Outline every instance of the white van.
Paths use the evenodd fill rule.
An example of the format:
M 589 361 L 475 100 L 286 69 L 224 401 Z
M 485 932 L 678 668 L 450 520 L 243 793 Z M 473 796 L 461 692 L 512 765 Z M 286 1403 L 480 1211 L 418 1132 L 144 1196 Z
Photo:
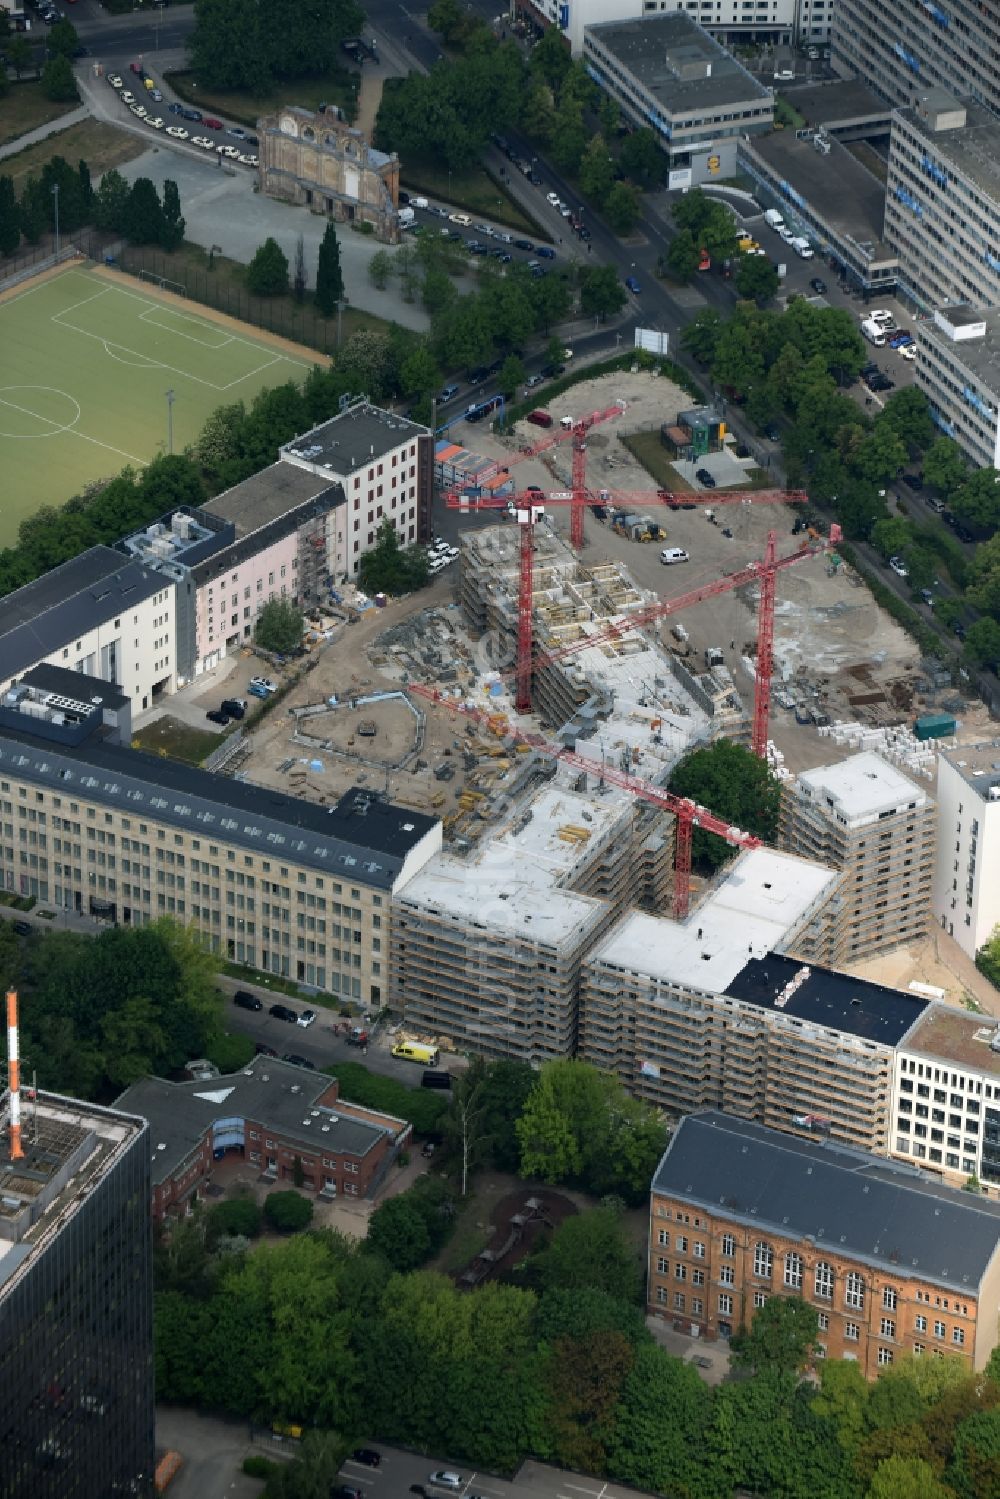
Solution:
M 670 565 L 686 562 L 690 559 L 686 551 L 678 547 L 670 547 L 661 550 L 660 557 L 661 564 Z
M 870 320 L 864 320 L 861 324 L 861 330 L 863 335 L 870 343 L 876 347 L 884 347 L 886 342 L 885 335 L 883 331 L 878 324 Z
M 777 229 L 784 224 L 783 215 L 778 211 L 774 209 L 769 209 L 764 214 L 764 221 L 773 229 Z

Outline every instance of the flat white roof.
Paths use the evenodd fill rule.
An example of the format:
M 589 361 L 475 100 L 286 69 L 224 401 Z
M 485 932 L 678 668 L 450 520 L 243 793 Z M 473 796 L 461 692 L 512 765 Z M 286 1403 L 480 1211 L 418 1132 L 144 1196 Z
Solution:
M 630 817 L 629 799 L 623 794 L 602 800 L 552 784 L 522 804 L 499 829 L 463 857 L 446 852 L 434 857 L 397 897 L 400 904 L 411 904 L 509 935 L 553 944 L 584 933 L 606 908 L 603 901 L 559 888 L 587 853 L 592 841 Z
M 590 956 L 589 962 L 613 965 L 679 986 L 723 994 L 749 960 L 781 947 L 788 934 L 837 880 L 837 873 L 821 865 L 765 847 L 741 852 L 724 880 L 681 924 L 667 917 L 635 912 L 628 914 Z
M 923 807 L 928 801 L 927 793 L 901 771 L 873 751 L 862 751 L 841 762 L 802 772 L 797 779 L 800 790 L 806 792 L 809 800 L 817 804 L 828 803 L 831 811 L 849 823 L 863 823 L 875 819 L 882 813 L 907 807 L 911 802 Z

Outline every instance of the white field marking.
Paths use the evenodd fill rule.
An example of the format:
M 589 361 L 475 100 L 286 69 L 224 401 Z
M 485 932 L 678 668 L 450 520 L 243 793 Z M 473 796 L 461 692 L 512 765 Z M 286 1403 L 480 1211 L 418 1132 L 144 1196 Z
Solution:
M 148 461 L 87 434 L 76 427 L 75 423 L 81 416 L 79 405 L 68 392 L 58 391 L 77 406 L 78 415 L 74 423 L 61 425 L 53 421 L 13 402 L 0 399 L 0 403 L 30 416 L 36 420 L 48 422 L 55 430 L 42 436 L 53 437 L 66 433 L 116 454 L 144 468 Z M 3 440 L 33 440 L 28 434 L 22 435 L 6 435 Z
M 162 306 L 166 304 L 158 304 L 153 300 L 142 296 L 127 288 L 118 286 L 111 288 L 122 295 L 143 303 L 147 306 Z M 252 340 L 235 334 L 231 335 L 233 342 L 243 343 L 257 350 L 260 346 Z M 304 361 L 297 360 L 289 356 L 281 355 L 277 357 L 285 359 L 290 363 L 300 365 L 306 369 L 313 368 L 311 364 Z M 188 316 L 196 316 L 194 313 Z
M 130 367 L 150 370 L 160 368 L 159 362 L 151 360 L 145 355 L 138 356 L 131 360 L 121 358 L 115 351 L 119 347 L 106 339 L 102 341 L 105 353 L 111 358 L 125 366 Z M 72 331 L 82 332 L 76 329 Z
M 70 423 L 62 423 L 9 399 L 0 390 L 0 405 L 29 416 L 34 420 L 45 423 L 55 430 L 47 433 L 29 434 L 0 434 L 7 440 L 34 440 L 38 437 L 51 437 L 73 429 L 82 413 L 78 402 L 67 392 L 55 387 L 25 386 L 14 386 L 3 389 L 43 389 L 48 390 L 65 398 L 76 408 L 76 415 Z
M 110 286 L 103 286 L 98 291 L 87 297 L 83 298 L 78 302 L 60 310 L 59 312 L 51 315 L 51 321 L 58 323 L 63 316 L 74 311 L 83 306 L 105 295 L 108 291 L 112 289 Z
M 236 341 L 233 335 L 227 335 L 197 317 L 168 308 L 151 305 L 143 313 L 139 314 L 139 320 L 170 334 L 188 339 L 203 348 L 215 350 L 224 348 Z M 215 333 L 220 340 L 214 344 L 205 339 L 199 339 L 179 328 L 173 327 L 168 323 L 157 322 L 157 313 L 193 323 L 207 333 Z
M 145 361 L 145 367 L 151 369 L 161 369 L 177 376 L 182 379 L 189 380 L 217 393 L 223 393 L 264 371 L 273 364 L 281 361 L 284 356 L 276 355 L 257 368 L 242 374 L 237 378 L 223 385 L 196 375 L 188 370 L 172 365 L 118 343 L 114 343 L 113 347 L 139 361 Z M 68 323 L 61 323 L 62 326 L 83 336 L 89 337 L 97 341 L 107 348 L 110 341 L 103 334 L 95 333 Z

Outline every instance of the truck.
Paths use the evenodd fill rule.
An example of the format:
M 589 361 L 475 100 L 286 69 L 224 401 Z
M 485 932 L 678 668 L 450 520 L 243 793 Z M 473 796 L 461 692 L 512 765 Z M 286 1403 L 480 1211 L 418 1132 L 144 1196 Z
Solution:
M 710 647 L 705 649 L 705 656 L 706 668 L 710 670 L 716 667 L 724 664 L 724 655 L 722 649 L 715 647 Z
M 864 319 L 861 324 L 861 330 L 864 337 L 873 345 L 880 348 L 885 346 L 885 334 L 879 324 L 870 319 Z

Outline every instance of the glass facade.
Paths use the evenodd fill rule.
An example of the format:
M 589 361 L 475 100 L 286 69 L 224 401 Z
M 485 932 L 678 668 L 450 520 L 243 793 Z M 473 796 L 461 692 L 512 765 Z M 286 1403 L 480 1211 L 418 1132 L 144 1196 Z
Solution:
M 0 1494 L 6 1499 L 111 1499 L 120 1495 L 153 1495 L 154 1426 L 149 1133 L 137 1120 L 66 1102 L 83 1124 L 97 1116 L 93 1151 L 108 1158 L 94 1166 L 94 1155 L 68 1177 L 57 1196 L 20 1241 L 0 1237 Z M 5 1174 L 14 1168 L 4 1150 Z

